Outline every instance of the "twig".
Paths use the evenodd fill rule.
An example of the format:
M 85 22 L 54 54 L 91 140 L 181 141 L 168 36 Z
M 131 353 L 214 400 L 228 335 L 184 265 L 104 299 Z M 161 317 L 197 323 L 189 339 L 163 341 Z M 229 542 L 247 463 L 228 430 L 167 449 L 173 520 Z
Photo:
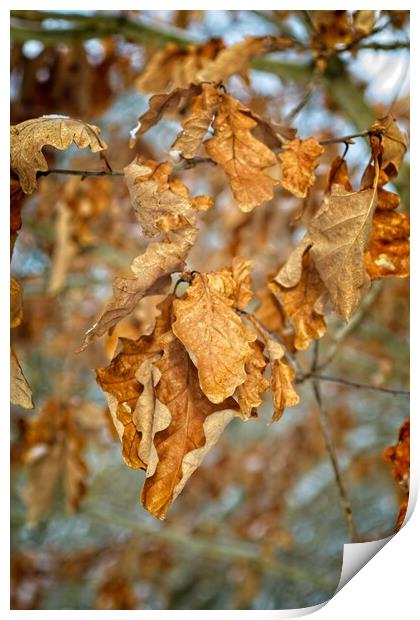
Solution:
M 14 21 L 11 28 L 11 38 L 21 43 L 31 38 L 46 43 L 58 43 L 80 41 L 89 39 L 115 35 L 121 35 L 129 40 L 160 45 L 170 42 L 186 45 L 195 41 L 192 37 L 175 28 L 163 30 L 146 23 L 133 20 L 123 15 L 117 16 L 100 11 L 90 15 L 75 13 L 62 13 L 54 11 L 15 10 L 10 13 Z M 77 27 L 67 28 L 42 28 L 41 23 L 45 18 L 74 23 Z M 16 24 L 22 22 L 23 26 Z
M 315 397 L 319 410 L 321 427 L 327 451 L 334 473 L 336 483 L 339 493 L 341 506 L 345 516 L 347 525 L 348 533 L 351 542 L 357 542 L 357 536 L 353 520 L 353 514 L 351 504 L 343 481 L 336 454 L 329 424 L 328 415 L 323 405 L 318 378 L 312 378 L 312 384 Z M 316 367 L 317 359 L 317 353 L 315 353 L 313 367 Z
M 323 145 L 327 145 L 332 144 L 344 142 L 345 143 L 353 139 L 353 138 L 364 137 L 368 137 L 371 133 L 373 133 L 368 130 L 361 132 L 344 136 L 336 138 L 324 140 L 319 141 L 319 144 Z
M 306 374 L 298 376 L 296 379 L 296 383 L 302 383 L 309 379 L 315 379 L 318 381 L 325 381 L 339 384 L 359 389 L 364 389 L 399 396 L 410 397 L 410 391 L 408 390 L 389 388 L 381 387 L 357 382 L 333 376 L 319 374 L 310 372 Z
M 124 176 L 124 171 L 110 171 L 106 170 L 96 171 L 81 170 L 63 169 L 48 169 L 50 170 L 38 172 L 38 176 L 48 176 L 52 174 L 60 174 L 76 176 L 89 177 L 115 176 Z
M 372 50 L 385 51 L 403 49 L 407 49 L 410 47 L 410 43 L 406 41 L 393 41 L 395 42 L 385 43 L 373 42 L 367 43 L 363 43 L 352 48 L 354 50 L 370 49 Z
M 87 177 L 95 177 L 112 176 L 119 177 L 124 176 L 124 171 L 118 170 L 88 170 L 66 169 L 48 169 L 50 170 L 38 172 L 38 176 L 48 176 L 52 174 L 59 174 L 76 176 Z M 182 159 L 179 163 L 174 165 L 174 171 L 193 168 L 197 165 L 208 164 L 216 165 L 216 162 L 209 158 L 197 157 L 192 159 Z

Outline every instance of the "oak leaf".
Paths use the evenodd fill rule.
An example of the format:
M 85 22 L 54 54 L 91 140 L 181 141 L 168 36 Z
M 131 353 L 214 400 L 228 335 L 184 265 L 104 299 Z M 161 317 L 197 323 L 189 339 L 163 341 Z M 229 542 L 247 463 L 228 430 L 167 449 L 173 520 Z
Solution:
M 136 87 L 141 91 L 146 93 L 167 91 L 173 88 L 187 87 L 192 83 L 199 82 L 197 75 L 199 71 L 215 58 L 218 52 L 225 47 L 221 39 L 212 39 L 202 44 L 192 44 L 182 47 L 174 43 L 168 43 L 163 49 L 157 50 L 147 64 L 141 75 L 136 79 Z
M 11 127 L 10 143 L 11 149 L 11 167 L 18 176 L 23 191 L 27 194 L 31 194 L 37 187 L 36 175 L 38 171 L 48 171 L 48 164 L 42 152 L 43 147 L 48 145 L 60 150 L 68 149 L 73 142 L 80 148 L 90 147 L 92 152 L 100 152 L 106 149 L 108 145 L 99 138 L 100 130 L 96 126 L 88 124 L 82 121 L 73 119 L 63 116 L 46 116 L 28 120 Z
M 225 82 L 231 75 L 236 74 L 243 76 L 247 81 L 247 71 L 251 60 L 263 53 L 270 47 L 270 37 L 246 37 L 245 39 L 227 48 L 220 50 L 214 60 L 209 62 L 198 72 L 197 77 L 200 81 L 207 82 Z
M 273 281 L 269 283 L 269 288 L 278 300 L 294 329 L 294 344 L 297 350 L 305 350 L 310 344 L 312 340 L 321 338 L 326 333 L 326 324 L 323 312 L 323 304 L 326 288 L 315 267 L 309 251 L 301 259 L 301 276 L 295 285 L 293 279 L 282 278 L 283 268 Z M 285 280 L 289 286 L 282 285 Z
M 365 254 L 365 264 L 368 275 L 372 280 L 379 278 L 390 276 L 399 277 L 408 277 L 410 273 L 410 229 L 409 218 L 405 214 L 393 211 L 377 211 L 373 215 L 372 234 L 369 246 Z
M 407 136 L 399 128 L 392 114 L 387 114 L 385 117 L 377 119 L 370 128 L 371 132 L 380 134 L 381 138 L 380 145 L 380 167 L 390 179 L 398 175 L 398 172 L 407 149 Z
M 167 162 L 159 163 L 149 160 L 135 160 L 124 169 L 125 178 L 129 191 L 131 203 L 145 235 L 149 237 L 157 236 L 163 231 L 175 230 L 195 223 L 195 210 L 187 190 L 182 184 L 178 186 L 169 180 L 169 176 L 172 170 L 171 164 Z
M 170 505 L 178 495 L 191 475 L 200 464 L 205 455 L 216 442 L 224 429 L 236 412 L 237 406 L 233 398 L 216 405 L 209 401 L 200 388 L 197 371 L 180 341 L 170 331 L 160 339 L 165 355 L 155 364 L 161 375 L 156 388 L 156 399 L 166 407 L 170 414 L 170 422 L 167 427 L 155 433 L 153 442 L 157 457 L 156 464 L 152 472 L 148 467 L 142 494 L 142 501 L 146 509 L 159 518 L 163 520 Z
M 73 512 L 78 509 L 80 502 L 86 491 L 88 469 L 84 456 L 86 430 L 84 429 L 82 419 L 78 419 L 78 409 L 83 409 L 83 403 L 77 407 L 65 405 L 54 400 L 50 400 L 44 407 L 40 413 L 29 421 L 24 438 L 24 462 L 30 471 L 28 481 L 22 492 L 22 497 L 28 509 L 28 523 L 36 523 L 49 510 L 60 481 L 63 481 L 67 512 Z
M 349 192 L 353 191 L 351 182 L 349 178 L 349 174 L 347 164 L 345 159 L 341 156 L 337 156 L 331 163 L 328 178 L 327 187 L 327 191 L 330 192 L 333 185 L 341 185 Z
M 134 310 L 137 304 L 144 296 L 160 294 L 166 292 L 170 283 L 171 274 L 183 271 L 188 253 L 196 241 L 198 230 L 194 225 L 197 202 L 190 197 L 188 190 L 181 182 L 176 179 L 169 181 L 168 176 L 171 170 L 170 164 L 156 164 L 150 161 L 145 163 L 139 158 L 135 163 L 130 164 L 125 170 L 131 198 L 138 217 L 147 235 L 153 235 L 161 231 L 166 234 L 163 240 L 149 244 L 144 252 L 132 261 L 131 268 L 134 278 L 120 277 L 114 279 L 112 299 L 107 303 L 99 319 L 86 334 L 81 350 L 85 348 L 94 337 L 101 336 Z
M 147 469 L 147 462 L 141 455 L 140 445 L 143 439 L 143 434 L 138 422 L 138 413 L 137 404 L 144 391 L 147 377 L 144 373 L 139 376 L 139 372 L 145 361 L 158 359 L 161 352 L 159 341 L 160 336 L 170 328 L 170 319 L 172 304 L 172 297 L 170 294 L 158 307 L 161 313 L 157 320 L 152 334 L 148 336 L 141 336 L 138 340 L 120 339 L 120 349 L 107 367 L 96 370 L 97 381 L 105 394 L 114 424 L 122 444 L 122 454 L 127 465 L 133 468 Z M 148 458 L 149 449 L 146 452 Z M 149 438 L 145 440 L 150 443 Z
M 279 153 L 279 157 L 282 163 L 281 167 L 283 176 L 281 183 L 283 187 L 298 197 L 304 198 L 307 194 L 308 190 L 313 184 L 315 180 L 314 171 L 317 165 L 317 160 L 324 151 L 323 147 L 313 138 L 302 140 L 297 138 L 283 145 L 283 151 Z
M 331 193 L 325 196 L 323 204 L 308 225 L 308 235 L 312 243 L 310 253 L 316 269 L 324 283 L 328 291 L 335 309 L 343 319 L 348 320 L 352 313 L 358 305 L 363 294 L 368 287 L 370 282 L 364 263 L 364 253 L 367 248 L 370 239 L 376 192 L 373 188 L 349 193 L 340 184 L 332 187 Z
M 134 147 L 135 140 L 160 121 L 164 114 L 169 114 L 175 112 L 182 107 L 188 105 L 192 97 L 199 94 L 201 90 L 200 86 L 191 84 L 190 86 L 175 89 L 168 93 L 157 94 L 152 96 L 149 101 L 149 109 L 138 119 L 138 126 L 130 132 L 130 147 Z
M 11 348 L 10 353 L 10 380 L 11 384 L 10 391 L 10 399 L 12 403 L 27 409 L 32 409 L 34 406 L 32 399 L 32 391 L 25 377 L 15 352 Z
M 217 89 L 209 84 L 203 84 L 201 93 L 194 98 L 192 105 L 191 113 L 182 123 L 182 130 L 178 135 L 172 148 L 180 152 L 183 157 L 187 159 L 191 159 L 195 157 L 200 146 L 208 130 L 219 103 L 219 93 Z
M 174 302 L 174 312 L 176 319 L 172 326 L 174 333 L 184 345 L 197 369 L 201 388 L 212 403 L 220 403 L 233 394 L 236 388 L 246 380 L 245 363 L 252 353 L 249 343 L 255 340 L 255 334 L 246 328 L 232 307 L 232 300 L 213 285 L 214 279 L 205 274 L 199 274 L 194 277 L 192 284 L 188 289 L 185 297 Z
M 373 29 L 375 25 L 376 17 L 376 10 L 358 10 L 353 17 L 353 23 L 356 33 L 356 35 L 365 37 L 370 34 Z
M 250 343 L 253 350 L 253 355 L 245 362 L 246 380 L 236 390 L 234 397 L 237 401 L 240 407 L 240 414 L 243 419 L 251 418 L 257 407 L 262 403 L 262 394 L 268 390 L 270 385 L 269 381 L 264 376 L 264 372 L 267 365 L 267 360 L 263 354 L 264 346 L 258 341 Z
M 252 135 L 252 130 L 257 127 L 257 122 L 248 113 L 248 109 L 238 101 L 228 95 L 224 94 L 214 122 L 215 136 L 205 142 L 205 147 L 208 154 L 213 160 L 222 166 L 229 178 L 233 193 L 240 209 L 246 212 L 250 211 L 263 202 L 272 198 L 274 188 L 277 183 L 276 172 L 276 157 L 270 149 Z
M 395 480 L 402 490 L 404 495 L 401 502 L 396 524 L 396 531 L 398 531 L 402 526 L 406 517 L 408 507 L 410 480 L 410 420 L 406 419 L 399 432 L 398 442 L 396 445 L 388 447 L 384 452 L 384 460 L 393 465 L 392 474 Z
M 348 44 L 353 40 L 353 32 L 350 13 L 345 10 L 316 10 L 314 18 L 314 27 L 317 33 L 312 37 L 312 41 L 315 48 L 322 46 L 329 48 L 335 48 L 337 45 Z
M 274 407 L 274 412 L 272 418 L 273 422 L 279 420 L 282 415 L 286 407 L 297 405 L 300 401 L 299 395 L 296 392 L 292 382 L 295 377 L 295 372 L 286 362 L 282 361 L 285 351 L 281 345 L 270 338 L 266 342 L 271 368 L 271 385 Z

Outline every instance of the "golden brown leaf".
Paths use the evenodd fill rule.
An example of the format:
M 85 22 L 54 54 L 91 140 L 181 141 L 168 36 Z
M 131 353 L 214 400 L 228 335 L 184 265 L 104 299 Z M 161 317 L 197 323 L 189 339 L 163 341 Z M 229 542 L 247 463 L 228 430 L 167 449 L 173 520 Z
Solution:
M 233 193 L 240 209 L 246 212 L 251 210 L 263 202 L 272 198 L 274 188 L 277 183 L 275 171 L 276 167 L 276 158 L 273 152 L 264 144 L 255 138 L 251 132 L 258 124 L 248 113 L 248 109 L 239 102 L 225 93 L 214 122 L 215 136 L 205 142 L 206 151 L 211 158 L 223 167 L 229 178 Z
M 287 288 L 294 287 L 300 282 L 302 275 L 302 265 L 303 257 L 312 244 L 311 239 L 306 235 L 291 253 L 287 261 L 278 272 L 274 279 L 279 284 Z
M 267 37 L 246 37 L 244 40 L 220 51 L 214 60 L 207 63 L 202 70 L 198 72 L 197 77 L 200 81 L 207 82 L 225 82 L 231 75 L 236 74 L 243 75 L 247 80 L 247 72 L 250 61 L 268 49 L 271 40 Z
M 379 133 L 381 136 L 380 150 L 381 154 L 380 161 L 380 167 L 390 179 L 398 175 L 399 169 L 407 149 L 407 136 L 399 128 L 392 114 L 389 114 L 384 117 L 377 119 L 370 129 L 370 131 Z
M 106 368 L 96 369 L 97 381 L 105 394 L 113 421 L 122 443 L 122 454 L 127 465 L 133 468 L 147 468 L 147 462 L 140 457 L 140 446 L 143 436 L 136 414 L 137 403 L 144 390 L 145 377 L 138 374 L 145 361 L 158 358 L 161 351 L 158 338 L 170 328 L 170 316 L 173 296 L 168 296 L 158 307 L 161 311 L 161 315 L 157 319 L 153 333 L 149 336 L 142 336 L 138 340 L 120 339 L 121 349 Z
M 282 415 L 286 407 L 297 405 L 300 401 L 299 395 L 296 392 L 292 383 L 295 377 L 295 372 L 287 363 L 282 361 L 284 354 L 284 350 L 282 346 L 271 339 L 266 342 L 271 368 L 271 385 L 274 407 L 274 412 L 272 418 L 273 422 L 279 420 Z
M 220 403 L 233 394 L 236 388 L 246 380 L 244 365 L 252 352 L 249 343 L 255 340 L 255 334 L 245 327 L 239 317 L 232 308 L 232 300 L 213 286 L 214 277 L 209 279 L 206 274 L 199 274 L 194 277 L 193 284 L 188 288 L 185 298 L 174 301 L 174 312 L 176 319 L 172 326 L 174 332 L 184 345 L 197 368 L 201 388 L 207 397 L 214 403 Z
M 323 147 L 313 138 L 302 140 L 297 138 L 283 145 L 283 151 L 279 153 L 279 157 L 282 163 L 281 167 L 283 175 L 281 182 L 283 187 L 298 197 L 306 197 L 308 190 L 315 180 L 314 171 L 317 165 L 317 160 L 324 151 Z
M 334 48 L 336 45 L 347 44 L 351 42 L 353 38 L 352 25 L 350 19 L 350 14 L 344 10 L 329 11 L 325 10 L 316 10 L 314 20 L 314 25 L 316 32 L 312 39 L 314 46 L 318 48 L 320 44 L 328 48 Z
M 86 484 L 88 469 L 84 459 L 85 433 L 77 417 L 77 409 L 52 400 L 47 403 L 39 414 L 30 420 L 24 438 L 24 461 L 29 470 L 29 478 L 22 495 L 28 510 L 28 523 L 36 523 L 49 509 L 61 479 L 64 487 L 67 511 L 72 513 L 77 509 L 86 490 Z
M 393 477 L 404 493 L 404 497 L 401 503 L 396 525 L 396 532 L 402 527 L 406 514 L 408 506 L 409 489 L 410 483 L 410 420 L 406 419 L 399 432 L 398 442 L 396 445 L 388 447 L 384 452 L 384 460 L 393 465 L 392 472 Z
M 10 327 L 13 328 L 19 326 L 22 320 L 23 316 L 22 293 L 22 287 L 18 281 L 14 277 L 10 277 Z
M 264 371 L 267 365 L 267 361 L 263 354 L 264 347 L 259 341 L 251 342 L 251 348 L 253 349 L 253 353 L 249 359 L 245 362 L 245 369 L 247 376 L 245 382 L 237 388 L 234 397 L 237 401 L 240 407 L 240 414 L 243 419 L 247 419 L 253 416 L 254 410 L 262 403 L 262 394 L 268 390 L 270 385 L 269 381 L 264 376 Z
M 379 189 L 378 187 L 377 204 L 376 211 L 383 211 L 387 210 L 387 211 L 396 209 L 400 203 L 400 197 L 396 194 L 380 187 Z
M 353 18 L 353 22 L 356 33 L 356 35 L 361 36 L 366 36 L 370 34 L 373 29 L 375 25 L 376 17 L 375 19 L 376 10 L 360 10 L 355 13 Z
M 365 264 L 368 275 L 371 279 L 375 279 L 389 276 L 400 277 L 408 277 L 410 273 L 410 227 L 409 218 L 405 214 L 393 211 L 376 211 L 373 217 L 372 234 L 370 244 L 368 249 L 365 253 Z
M 148 470 L 142 493 L 142 500 L 145 508 L 160 519 L 164 518 L 170 505 L 181 491 L 190 476 L 200 464 L 205 455 L 216 442 L 226 425 L 232 418 L 237 407 L 236 403 L 231 399 L 217 405 L 209 401 L 201 390 L 196 369 L 189 357 L 184 347 L 171 331 L 161 338 L 164 355 L 156 365 L 161 374 L 156 389 L 156 397 L 159 402 L 166 406 L 170 413 L 170 424 L 164 429 L 154 435 L 154 445 L 157 455 L 156 466 L 152 472 Z
M 207 132 L 217 108 L 219 104 L 219 91 L 210 84 L 203 84 L 201 93 L 194 98 L 192 105 L 191 113 L 182 124 L 183 129 L 178 135 L 176 140 L 172 148 L 180 152 L 183 157 L 187 159 L 191 159 L 196 156 L 198 150 Z
M 349 178 L 349 175 L 346 161 L 341 156 L 337 156 L 332 162 L 330 168 L 327 185 L 327 191 L 331 191 L 332 186 L 335 184 L 341 185 L 349 192 L 353 191 L 352 185 Z
M 80 148 L 90 147 L 92 152 L 99 152 L 105 150 L 108 146 L 99 138 L 100 130 L 96 126 L 90 125 L 81 121 L 62 116 L 46 116 L 41 118 L 31 119 L 11 127 L 11 167 L 18 176 L 23 191 L 27 194 L 33 193 L 37 186 L 36 176 L 38 171 L 48 171 L 48 164 L 42 152 L 43 147 L 48 145 L 60 150 L 68 149 L 73 142 Z
M 12 348 L 10 351 L 10 381 L 11 385 L 10 390 L 10 399 L 12 403 L 27 409 L 32 409 L 34 406 L 32 399 L 32 391 L 24 375 L 16 355 Z
M 145 164 L 140 160 L 139 166 L 135 161 L 125 169 L 131 197 L 138 217 L 147 234 L 154 235 L 160 230 L 166 233 L 162 241 L 149 244 L 144 252 L 133 260 L 131 266 L 134 278 L 119 277 L 114 279 L 112 299 L 108 302 L 101 316 L 92 328 L 87 332 L 82 347 L 82 351 L 94 337 L 101 336 L 134 310 L 137 304 L 144 296 L 160 294 L 167 291 L 172 273 L 183 271 L 186 258 L 197 237 L 198 230 L 194 227 L 196 202 L 190 197 L 188 190 L 181 182 L 175 179 L 168 182 L 168 176 L 171 170 L 170 164 L 157 164 L 148 160 Z M 140 170 L 141 176 L 136 176 Z
M 256 297 L 261 302 L 254 315 L 261 324 L 272 334 L 284 343 L 288 350 L 294 351 L 294 337 L 293 330 L 287 324 L 287 318 L 281 305 L 268 287 L 257 290 Z
M 327 290 L 313 263 L 310 253 L 306 253 L 303 257 L 301 267 L 301 277 L 297 284 L 287 287 L 282 284 L 283 280 L 277 276 L 273 282 L 269 283 L 269 288 L 278 300 L 287 316 L 292 323 L 295 331 L 294 342 L 296 349 L 303 350 L 309 346 L 312 340 L 321 338 L 325 334 L 326 324 L 323 314 L 323 299 Z
M 139 119 L 137 128 L 131 132 L 130 147 L 134 146 L 135 140 L 160 121 L 163 115 L 173 113 L 188 104 L 191 99 L 200 92 L 201 88 L 199 86 L 191 85 L 184 88 L 176 88 L 168 93 L 157 94 L 151 97 L 149 101 L 149 108 Z
M 375 191 L 370 189 L 349 193 L 341 186 L 337 185 L 332 188 L 331 194 L 325 196 L 324 202 L 309 224 L 308 233 L 312 243 L 310 251 L 314 264 L 330 295 L 333 304 L 337 312 L 343 319 L 348 320 L 355 309 L 358 305 L 363 294 L 368 287 L 370 282 L 364 263 L 364 252 L 367 248 L 371 234 L 372 218 L 375 206 Z
M 157 236 L 163 231 L 175 230 L 189 225 L 193 225 L 195 221 L 195 210 L 191 199 L 185 187 L 170 181 L 169 176 L 172 170 L 171 164 L 167 162 L 159 163 L 149 160 L 143 161 L 139 159 L 134 161 L 124 169 L 125 177 L 129 191 L 131 203 L 145 235 L 149 237 Z
M 163 49 L 157 50 L 147 64 L 142 73 L 136 81 L 136 87 L 141 91 L 146 93 L 153 92 L 162 92 L 179 87 L 188 87 L 191 83 L 198 82 L 197 74 L 207 63 L 211 61 L 224 46 L 223 42 L 219 39 L 212 39 L 203 44 L 192 44 L 182 47 L 173 43 L 168 43 Z

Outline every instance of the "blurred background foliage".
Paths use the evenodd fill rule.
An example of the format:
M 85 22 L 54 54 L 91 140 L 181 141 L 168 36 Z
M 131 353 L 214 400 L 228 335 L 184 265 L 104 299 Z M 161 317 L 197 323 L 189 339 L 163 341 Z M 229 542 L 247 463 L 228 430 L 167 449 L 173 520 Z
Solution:
M 136 337 L 153 319 L 156 299 L 141 301 L 135 314 L 118 325 L 114 334 L 92 344 L 83 354 L 74 353 L 109 295 L 113 275 L 128 275 L 130 262 L 146 245 L 129 203 L 125 182 L 119 177 L 90 178 L 52 175 L 39 180 L 39 190 L 24 201 L 23 223 L 13 255 L 12 272 L 24 288 L 24 320 L 14 332 L 15 347 L 34 394 L 35 412 L 12 407 L 12 609 L 269 609 L 305 607 L 324 601 L 334 592 L 340 576 L 343 545 L 348 536 L 331 465 L 327 457 L 317 407 L 309 386 L 299 386 L 301 405 L 287 411 L 279 423 L 269 424 L 272 404 L 264 402 L 258 420 L 235 420 L 174 504 L 165 522 L 157 521 L 139 506 L 138 497 L 142 474 L 123 464 L 118 443 L 92 369 L 106 365 L 114 353 L 118 336 Z M 108 11 L 52 14 L 39 11 L 12 11 L 11 88 L 11 124 L 46 114 L 66 114 L 98 125 L 109 145 L 109 159 L 113 169 L 120 170 L 139 152 L 160 161 L 166 158 L 179 128 L 179 119 L 165 120 L 139 140 L 134 151 L 128 148 L 129 131 L 147 108 L 148 97 L 137 90 L 135 81 L 155 51 L 169 42 L 181 45 L 220 37 L 228 45 L 247 37 L 269 34 L 292 36 L 301 45 L 254 61 L 248 83 L 236 75 L 229 79 L 228 90 L 255 111 L 277 122 L 293 124 L 301 137 L 333 138 L 367 129 L 373 120 L 391 109 L 400 126 L 408 131 L 408 11 L 376 11 L 374 32 L 356 46 L 334 45 L 323 57 L 314 41 L 312 11 L 194 11 Z M 384 448 L 397 442 L 398 431 L 409 412 L 407 398 L 325 382 L 321 388 L 360 541 L 386 537 L 394 531 L 401 494 L 383 457 Z M 241 213 L 234 203 L 222 172 L 217 167 L 201 166 L 182 172 L 183 181 L 197 193 L 207 193 L 216 198 L 216 207 L 203 215 L 199 242 L 189 258 L 190 269 L 216 270 L 238 255 L 255 260 L 254 283 L 257 291 L 301 238 L 306 218 L 320 205 L 330 162 L 344 148 L 336 143 L 325 150 L 313 189 L 303 202 L 279 190 L 273 200 L 251 213 Z M 408 387 L 408 280 L 389 279 L 375 284 L 357 322 L 342 343 L 328 373 L 379 387 Z M 65 488 L 60 482 L 49 512 L 32 520 L 24 500 L 30 474 L 24 451 L 29 419 L 46 410 L 76 412 L 81 422 L 77 434 L 89 472 L 86 492 L 80 506 L 66 505 Z M 95 156 L 71 150 L 65 153 L 48 152 L 49 161 L 59 168 L 102 169 Z M 368 160 L 368 147 L 361 138 L 350 146 L 347 159 L 356 185 Z M 405 212 L 409 207 L 409 155 L 395 184 Z M 328 353 L 342 324 L 337 318 L 330 318 L 328 335 L 319 344 L 321 357 Z M 311 363 L 311 352 L 299 354 L 303 365 Z

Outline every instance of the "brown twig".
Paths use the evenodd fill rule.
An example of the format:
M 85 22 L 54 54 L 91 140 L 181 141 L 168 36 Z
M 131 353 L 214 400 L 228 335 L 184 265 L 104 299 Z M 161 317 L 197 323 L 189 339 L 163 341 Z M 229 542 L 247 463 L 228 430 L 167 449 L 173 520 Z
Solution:
M 52 174 L 60 174 L 76 176 L 87 177 L 117 176 L 124 176 L 124 171 L 115 171 L 103 170 L 93 171 L 83 170 L 61 169 L 48 169 L 50 170 L 38 172 L 38 176 L 48 176 Z
M 368 130 L 361 132 L 344 136 L 336 138 L 323 140 L 319 141 L 319 144 L 324 145 L 326 145 L 338 143 L 346 143 L 355 138 L 362 137 L 367 137 L 372 133 Z
M 381 387 L 345 379 L 338 377 L 328 375 L 318 374 L 315 372 L 311 372 L 301 375 L 296 378 L 296 383 L 302 383 L 309 379 L 314 379 L 318 381 L 323 381 L 335 383 L 358 389 L 363 389 L 399 396 L 410 397 L 410 391 L 402 389 Z
M 312 384 L 315 397 L 319 410 L 321 427 L 327 451 L 334 473 L 335 479 L 339 494 L 341 506 L 346 519 L 348 533 L 351 543 L 357 542 L 357 536 L 353 520 L 353 513 L 351 505 L 344 483 L 339 466 L 337 457 L 330 429 L 327 411 L 324 407 L 320 390 L 318 378 L 312 378 Z

